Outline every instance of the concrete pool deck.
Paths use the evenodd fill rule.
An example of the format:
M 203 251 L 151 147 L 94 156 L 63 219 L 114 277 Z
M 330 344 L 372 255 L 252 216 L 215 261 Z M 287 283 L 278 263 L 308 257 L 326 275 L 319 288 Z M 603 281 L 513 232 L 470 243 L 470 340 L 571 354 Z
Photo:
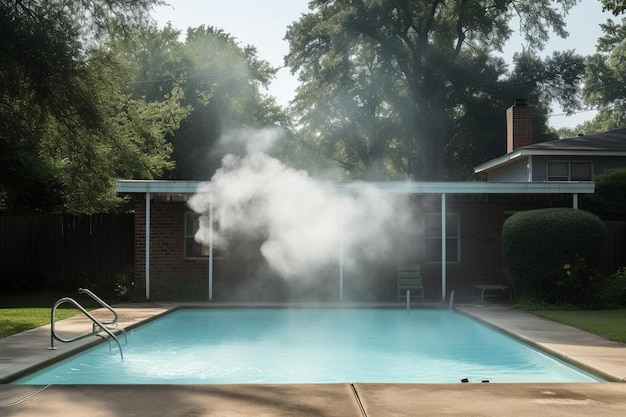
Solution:
M 528 416 L 562 416 L 583 415 L 626 416 L 626 384 L 622 382 L 602 383 L 538 383 L 512 384 L 480 383 L 460 384 L 256 384 L 234 385 L 128 385 L 34 386 L 0 385 L 0 417 L 61 416 L 145 417 L 150 416 L 387 416 L 501 416 L 507 413 Z M 478 306 L 457 306 L 464 313 L 614 381 L 626 381 L 626 345 L 612 341 L 505 306 L 490 305 Z M 56 350 L 47 350 L 50 343 L 50 326 L 42 327 L 0 339 L 0 382 L 6 383 L 31 367 L 69 355 L 76 350 L 97 342 L 99 338 L 91 337 L 69 344 L 55 342 Z M 167 312 L 173 305 L 147 304 L 116 307 L 121 327 L 127 328 Z M 79 317 L 57 322 L 57 331 L 65 337 L 83 333 L 92 326 L 86 318 Z M 93 315 L 106 318 L 107 311 L 97 310 Z

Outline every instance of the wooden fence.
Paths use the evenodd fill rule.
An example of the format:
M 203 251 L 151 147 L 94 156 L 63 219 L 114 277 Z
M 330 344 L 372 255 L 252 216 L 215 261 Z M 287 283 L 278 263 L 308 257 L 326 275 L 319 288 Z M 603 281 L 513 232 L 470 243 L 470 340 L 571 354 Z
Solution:
M 604 221 L 607 229 L 607 237 L 604 249 L 601 265 L 601 270 L 604 275 L 611 275 L 616 272 L 618 268 L 626 267 L 626 221 Z
M 43 288 L 67 289 L 76 285 L 85 285 L 84 281 L 100 282 L 104 280 L 110 282 L 114 281 L 117 274 L 132 270 L 134 257 L 134 230 L 132 214 L 113 215 L 103 214 L 78 216 L 72 215 L 0 215 L 0 291 Z M 607 221 L 607 238 L 601 268 L 605 275 L 613 274 L 619 267 L 626 267 L 626 221 Z
M 46 288 L 65 289 L 75 284 L 85 285 L 84 280 L 92 282 L 107 280 L 114 280 L 117 274 L 132 268 L 134 252 L 133 214 L 57 215 L 0 215 L 0 289 L 11 290 Z

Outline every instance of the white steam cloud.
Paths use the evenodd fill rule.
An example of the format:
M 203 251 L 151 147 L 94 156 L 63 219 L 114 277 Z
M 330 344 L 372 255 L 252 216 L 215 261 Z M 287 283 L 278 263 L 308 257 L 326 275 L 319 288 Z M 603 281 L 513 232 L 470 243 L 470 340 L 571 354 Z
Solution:
M 341 187 L 336 184 L 316 181 L 303 171 L 290 168 L 263 152 L 281 132 L 274 129 L 266 129 L 261 131 L 241 130 L 225 136 L 229 142 L 241 143 L 245 140 L 247 153 L 242 158 L 229 153 L 223 160 L 222 167 L 212 177 L 212 193 L 199 192 L 190 199 L 189 206 L 195 211 L 205 215 L 195 239 L 206 244 L 211 235 L 206 215 L 212 198 L 214 219 L 219 227 L 211 233 L 214 245 L 227 248 L 231 236 L 244 236 L 261 237 L 260 251 L 272 269 L 286 280 L 313 276 L 316 271 L 337 263 L 341 251 L 348 269 L 352 258 L 365 256 L 369 259 L 389 256 L 398 242 L 399 236 L 408 229 L 411 217 L 402 196 L 385 193 L 366 183 L 353 183 L 348 187 Z

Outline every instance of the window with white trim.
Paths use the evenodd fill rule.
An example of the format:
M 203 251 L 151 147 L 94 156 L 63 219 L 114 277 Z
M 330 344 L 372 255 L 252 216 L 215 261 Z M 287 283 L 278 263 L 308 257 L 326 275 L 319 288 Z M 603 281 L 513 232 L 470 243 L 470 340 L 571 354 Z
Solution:
M 184 241 L 185 249 L 184 247 L 185 258 L 190 259 L 195 259 L 207 257 L 209 256 L 209 246 L 198 242 L 195 239 L 195 235 L 199 228 L 199 221 L 200 215 L 194 212 L 185 212 L 185 224 L 184 228 L 185 232 Z
M 592 167 L 591 162 L 581 162 L 559 161 L 550 161 L 548 164 L 548 181 L 592 181 Z
M 442 258 L 441 253 L 442 236 L 441 223 L 441 214 L 425 214 L 424 219 L 425 228 L 424 229 L 424 260 L 427 262 L 441 262 Z M 459 214 L 446 214 L 446 263 L 460 262 L 460 241 Z

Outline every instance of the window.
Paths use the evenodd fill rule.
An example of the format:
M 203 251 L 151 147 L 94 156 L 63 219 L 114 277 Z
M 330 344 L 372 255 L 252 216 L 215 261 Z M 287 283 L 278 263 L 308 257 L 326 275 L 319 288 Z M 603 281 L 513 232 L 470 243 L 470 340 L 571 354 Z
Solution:
M 196 242 L 195 235 L 199 228 L 199 221 L 200 217 L 198 213 L 188 212 L 185 215 L 185 258 L 200 258 L 209 256 L 209 246 Z
M 548 162 L 548 181 L 592 181 L 592 169 L 591 162 L 582 162 L 554 161 L 552 162 Z
M 442 236 L 441 227 L 441 214 L 426 214 L 424 218 L 425 225 L 424 236 L 425 241 L 424 244 L 425 251 L 424 258 L 426 262 L 441 262 L 442 258 L 441 253 Z M 457 214 L 446 214 L 446 262 L 460 262 L 459 216 Z

